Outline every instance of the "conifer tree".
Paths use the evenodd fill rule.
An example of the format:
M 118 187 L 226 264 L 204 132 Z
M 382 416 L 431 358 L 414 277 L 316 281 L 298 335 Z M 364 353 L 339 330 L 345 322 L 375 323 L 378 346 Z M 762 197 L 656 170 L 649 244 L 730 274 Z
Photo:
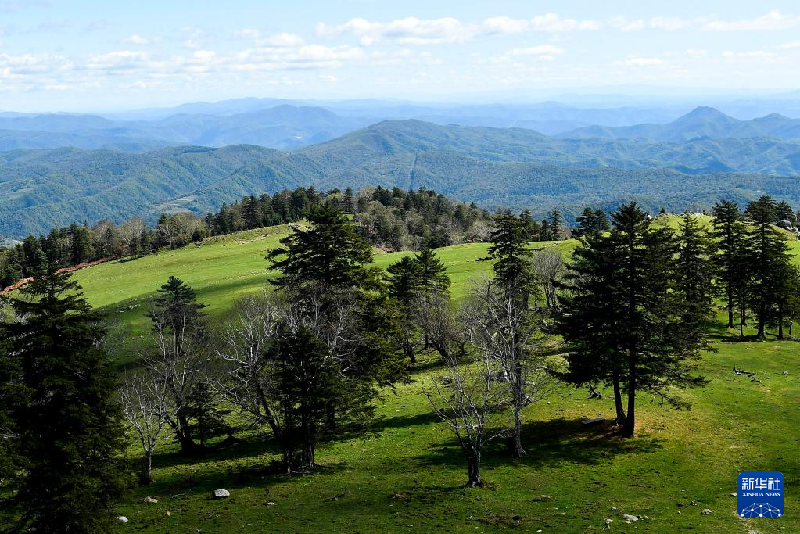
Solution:
M 158 290 L 153 309 L 149 314 L 156 337 L 156 349 L 146 356 L 145 363 L 158 380 L 163 380 L 166 385 L 165 392 L 169 401 L 169 414 L 167 420 L 181 446 L 182 454 L 196 453 L 199 448 L 194 439 L 194 426 L 192 422 L 191 395 L 197 386 L 202 380 L 208 359 L 207 350 L 207 329 L 205 315 L 201 310 L 206 306 L 197 302 L 194 290 L 177 277 L 170 276 L 167 282 Z
M 669 386 L 689 386 L 703 384 L 702 379 L 692 376 L 693 364 L 702 345 L 696 336 L 687 337 L 682 318 L 689 313 L 683 293 L 678 290 L 677 263 L 677 248 L 671 230 L 664 228 L 651 228 L 648 216 L 634 202 L 620 207 L 612 216 L 613 228 L 610 236 L 595 236 L 576 252 L 576 260 L 571 267 L 571 296 L 565 299 L 560 331 L 570 347 L 569 359 L 572 375 L 576 381 L 613 381 L 615 388 L 615 405 L 619 419 L 623 419 L 622 436 L 633 436 L 635 425 L 636 392 L 647 391 L 660 396 L 674 405 L 683 405 L 681 401 L 670 394 Z M 623 411 L 619 385 L 627 395 L 627 412 Z
M 767 194 L 748 205 L 746 213 L 751 224 L 746 239 L 750 253 L 749 272 L 752 277 L 752 286 L 749 293 L 752 308 L 757 320 L 757 337 L 762 340 L 766 338 L 765 329 L 767 324 L 775 319 L 778 311 L 778 302 L 784 292 L 785 281 L 790 272 L 789 268 L 790 260 L 785 236 L 773 226 L 776 214 L 776 202 Z
M 714 216 L 713 223 L 714 228 L 713 235 L 717 243 L 718 253 L 713 257 L 718 279 L 723 289 L 728 313 L 728 328 L 734 328 L 734 313 L 738 306 L 740 313 L 740 330 L 744 327 L 746 295 L 749 278 L 747 271 L 749 267 L 747 245 L 745 238 L 746 227 L 741 218 L 737 204 L 729 201 L 723 200 L 715 205 L 712 212 Z
M 713 274 L 711 260 L 715 252 L 715 246 L 693 214 L 687 212 L 682 217 L 680 225 L 679 248 L 675 272 L 677 296 L 682 300 L 681 324 L 688 342 L 708 345 L 703 339 L 704 324 L 711 319 L 713 294 L 712 276 Z
M 119 455 L 123 446 L 123 432 L 120 409 L 114 400 L 115 380 L 107 355 L 97 347 L 104 334 L 99 315 L 92 311 L 76 284 L 67 273 L 58 274 L 42 273 L 20 290 L 20 298 L 12 299 L 12 305 L 21 321 L 0 326 L 7 343 L 3 361 L 3 381 L 0 385 L 0 403 L 4 417 L 11 421 L 15 436 L 14 457 L 23 473 L 17 500 L 22 511 L 19 529 L 40 532 L 107 532 L 112 524 L 111 506 L 123 488 Z

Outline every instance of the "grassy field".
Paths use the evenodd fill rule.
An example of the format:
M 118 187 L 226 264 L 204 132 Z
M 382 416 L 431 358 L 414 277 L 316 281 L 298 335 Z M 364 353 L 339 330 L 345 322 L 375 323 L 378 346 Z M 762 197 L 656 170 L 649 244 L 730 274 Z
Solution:
M 580 421 L 594 417 L 614 417 L 610 400 L 588 400 L 586 390 L 558 386 L 548 398 L 526 409 L 524 435 L 528 457 L 513 462 L 497 443 L 485 458 L 486 489 L 463 489 L 467 473 L 455 441 L 432 416 L 421 388 L 438 373 L 436 357 L 428 355 L 413 374 L 413 383 L 383 392 L 378 404 L 379 421 L 368 436 L 326 443 L 318 451 L 319 471 L 288 477 L 275 471 L 276 454 L 268 435 L 245 431 L 235 445 L 218 444 L 207 455 L 189 464 L 178 455 L 174 444 L 166 443 L 155 460 L 154 484 L 133 491 L 116 510 L 131 520 L 119 532 L 490 532 L 510 530 L 524 532 L 601 532 L 608 523 L 612 532 L 800 532 L 799 454 L 800 448 L 800 346 L 795 342 L 734 343 L 724 340 L 728 334 L 721 326 L 715 330 L 717 352 L 705 355 L 700 371 L 711 381 L 705 388 L 683 393 L 693 403 L 690 411 L 674 411 L 645 396 L 639 397 L 637 438 L 620 441 L 606 425 L 586 427 Z M 76 276 L 91 301 L 132 331 L 122 340 L 122 364 L 133 359 L 147 332 L 147 301 L 170 274 L 184 279 L 196 289 L 213 322 L 220 323 L 235 297 L 262 288 L 270 275 L 263 255 L 289 230 L 281 227 L 210 240 L 203 244 L 123 263 L 117 262 L 81 271 Z M 743 470 L 781 470 L 788 489 L 785 518 L 777 520 L 741 520 L 735 514 L 736 475 Z M 471 279 L 491 271 L 484 244 L 468 244 L 438 250 L 452 278 L 454 297 L 464 296 Z M 211 490 L 222 487 L 232 491 L 230 500 L 212 501 Z M 759 383 L 731 372 L 734 365 L 757 373 Z M 396 260 L 400 254 L 379 254 L 374 263 L 383 267 Z M 647 516 L 627 525 L 621 513 Z M 550 246 L 571 250 L 575 242 L 568 242 Z M 159 500 L 156 505 L 142 502 L 147 495 Z M 706 507 L 714 513 L 700 515 Z

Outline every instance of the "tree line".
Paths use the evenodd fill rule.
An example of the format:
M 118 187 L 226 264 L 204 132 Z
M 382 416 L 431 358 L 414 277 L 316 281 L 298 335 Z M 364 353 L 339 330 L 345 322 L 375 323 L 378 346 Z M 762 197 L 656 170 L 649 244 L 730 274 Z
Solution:
M 464 299 L 453 301 L 446 266 L 430 247 L 402 257 L 385 271 L 371 266 L 373 249 L 351 217 L 330 201 L 308 212 L 309 225 L 295 227 L 265 259 L 278 274 L 261 293 L 239 298 L 221 328 L 213 329 L 193 289 L 172 276 L 158 290 L 148 314 L 152 330 L 151 343 L 137 369 L 128 369 L 120 381 L 114 380 L 101 317 L 90 308 L 68 273 L 42 272 L 12 297 L 0 330 L 0 478 L 12 489 L 20 524 L 44 532 L 71 530 L 101 532 L 108 528 L 112 503 L 131 481 L 131 469 L 120 459 L 126 426 L 142 448 L 144 460 L 137 473 L 141 484 L 151 480 L 152 457 L 170 433 L 188 458 L 202 454 L 212 436 L 234 433 L 221 406 L 233 407 L 255 428 L 266 428 L 281 452 L 281 467 L 290 474 L 315 468 L 318 443 L 369 430 L 379 389 L 407 381 L 420 353 L 435 353 L 442 366 L 423 387 L 432 410 L 452 432 L 465 458 L 467 486 L 482 486 L 481 463 L 486 444 L 504 439 L 510 457 L 524 456 L 537 437 L 523 435 L 525 407 L 543 398 L 556 380 L 592 387 L 606 383 L 613 391 L 616 421 L 622 437 L 635 435 L 637 400 L 642 393 L 659 397 L 679 408 L 687 405 L 674 391 L 705 384 L 695 370 L 701 351 L 709 349 L 708 330 L 718 296 L 744 320 L 755 318 L 757 338 L 764 339 L 767 327 L 781 329 L 798 316 L 797 268 L 792 266 L 784 235 L 772 225 L 775 202 L 765 195 L 740 212 L 733 203 L 719 202 L 710 230 L 692 214 L 684 214 L 677 230 L 656 223 L 635 203 L 620 206 L 605 229 L 598 213 L 589 208 L 581 242 L 568 263 L 554 245 L 532 245 L 529 218 L 502 211 L 493 217 L 489 237 L 493 276 L 475 281 Z

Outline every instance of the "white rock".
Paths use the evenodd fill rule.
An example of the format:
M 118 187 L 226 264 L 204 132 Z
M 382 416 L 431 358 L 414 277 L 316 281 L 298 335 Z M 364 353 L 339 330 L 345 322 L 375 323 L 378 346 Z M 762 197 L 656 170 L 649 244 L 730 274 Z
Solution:
M 120 523 L 128 523 L 128 518 L 125 516 L 118 516 L 117 519 Z
M 230 497 L 230 493 L 228 490 L 224 489 L 215 489 L 213 493 L 214 498 L 219 499 L 227 498 Z
M 635 522 L 639 520 L 639 517 L 634 515 L 623 513 L 625 514 L 622 514 L 623 519 L 625 519 L 626 523 L 628 523 Z
M 708 509 L 703 509 L 701 512 L 702 515 L 709 515 L 713 513 L 712 510 Z
M 144 498 L 144 502 L 149 504 L 153 504 L 158 503 L 158 500 L 150 497 L 151 496 L 147 496 Z

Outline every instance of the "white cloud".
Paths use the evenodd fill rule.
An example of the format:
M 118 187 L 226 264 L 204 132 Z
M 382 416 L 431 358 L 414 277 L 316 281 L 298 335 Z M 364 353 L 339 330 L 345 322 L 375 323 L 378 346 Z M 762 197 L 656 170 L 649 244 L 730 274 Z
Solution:
M 722 54 L 723 57 L 730 59 L 736 58 L 743 59 L 763 59 L 770 60 L 774 59 L 778 56 L 771 52 L 760 50 L 756 50 L 754 51 L 737 52 L 729 51 L 724 51 Z
M 556 55 L 560 55 L 564 53 L 564 49 L 553 45 L 540 45 L 538 46 L 523 48 L 518 48 L 512 49 L 509 53 L 510 56 L 521 56 L 536 57 L 545 60 L 552 60 Z
M 623 32 L 630 32 L 643 30 L 646 26 L 645 20 L 637 19 L 632 20 L 621 16 L 612 19 L 609 23 L 611 27 L 618 29 Z
M 123 43 L 138 45 L 148 45 L 152 42 L 150 40 L 141 36 L 137 34 L 134 34 L 129 37 L 122 40 Z
M 694 58 L 705 57 L 708 55 L 708 51 L 703 49 L 688 49 L 684 52 L 686 56 Z
M 649 23 L 650 27 L 656 29 L 660 29 L 670 31 L 682 30 L 693 26 L 699 23 L 699 19 L 692 20 L 669 16 L 658 16 L 651 19 Z
M 554 13 L 549 13 L 528 19 L 516 19 L 505 16 L 492 17 L 485 20 L 482 26 L 483 34 L 514 34 L 531 31 L 538 31 L 555 33 L 584 30 L 597 30 L 602 26 L 598 21 L 589 20 L 565 19 Z
M 702 26 L 702 29 L 710 31 L 771 31 L 791 29 L 800 25 L 800 16 L 787 14 L 783 14 L 775 9 L 766 14 L 752 19 L 744 19 L 736 21 L 714 21 L 708 22 Z
M 259 30 L 253 29 L 246 29 L 235 33 L 235 37 L 243 39 L 251 39 L 259 46 L 291 47 L 305 45 L 304 39 L 299 35 L 291 33 L 283 33 L 267 36 L 263 36 Z
M 638 67 L 650 67 L 663 65 L 665 63 L 663 59 L 659 58 L 654 58 L 640 57 L 629 57 L 622 61 L 617 61 L 611 64 L 615 66 Z
M 406 45 L 426 45 L 464 42 L 474 37 L 476 33 L 475 25 L 463 24 L 457 19 L 450 17 L 426 20 L 411 17 L 387 22 L 368 21 L 360 18 L 352 19 L 344 24 L 332 26 L 320 22 L 317 26 L 317 35 L 324 37 L 330 37 L 351 34 L 359 37 L 361 46 L 371 46 L 376 43 L 384 41 L 390 41 Z
M 793 42 L 788 42 L 778 47 L 780 49 L 796 49 L 800 48 L 800 41 L 791 41 Z

